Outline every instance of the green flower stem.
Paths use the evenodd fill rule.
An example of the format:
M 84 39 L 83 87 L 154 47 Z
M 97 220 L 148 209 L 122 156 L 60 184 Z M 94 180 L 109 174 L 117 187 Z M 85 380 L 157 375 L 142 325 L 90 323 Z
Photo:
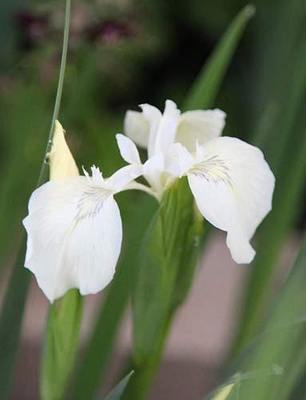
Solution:
M 77 290 L 71 290 L 61 299 L 50 306 L 43 354 L 40 386 L 41 400 L 63 400 L 66 391 L 74 364 L 76 352 L 78 344 L 80 327 L 83 305 L 83 299 Z
M 193 206 L 193 197 L 188 187 L 187 178 L 175 182 L 164 194 L 160 206 L 152 220 L 144 238 L 138 261 L 138 278 L 134 289 L 133 298 L 134 336 L 133 361 L 133 368 L 135 372 L 129 384 L 124 399 L 139 400 L 144 399 L 151 385 L 159 365 L 173 317 L 178 306 L 186 298 L 192 282 L 202 235 L 203 220 Z

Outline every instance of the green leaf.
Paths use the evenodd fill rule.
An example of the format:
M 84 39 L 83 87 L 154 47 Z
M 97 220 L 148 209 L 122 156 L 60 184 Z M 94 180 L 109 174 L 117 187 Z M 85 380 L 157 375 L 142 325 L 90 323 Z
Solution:
M 275 272 L 281 249 L 284 242 L 300 209 L 306 175 L 306 136 L 303 142 L 297 146 L 295 158 L 284 163 L 287 169 L 286 173 L 278 180 L 273 204 L 274 204 L 272 213 L 266 220 L 258 237 L 256 246 L 257 252 L 256 258 L 252 266 L 252 272 L 247 293 L 246 301 L 242 323 L 236 345 L 236 349 L 241 349 L 256 333 L 262 322 L 264 315 L 266 306 L 270 299 L 270 295 L 271 281 Z
M 50 307 L 47 326 L 46 337 L 43 353 L 41 376 L 41 386 L 40 388 L 42 400 L 58 400 L 62 399 L 67 387 L 71 373 L 74 364 L 76 351 L 78 343 L 83 303 L 83 299 L 77 290 L 70 290 L 63 298 L 58 300 Z
M 272 211 L 259 229 L 256 246 L 257 254 L 253 264 L 248 286 L 246 292 L 246 298 L 241 322 L 234 348 L 235 352 L 243 347 L 257 332 L 264 318 L 267 305 L 271 300 L 271 286 L 277 272 L 278 262 L 282 247 L 300 211 L 303 198 L 304 187 L 306 172 L 306 146 L 305 125 L 306 121 L 304 112 L 306 91 L 306 58 L 301 56 L 306 52 L 306 37 L 305 32 L 302 37 L 298 36 L 298 45 L 293 41 L 290 47 L 298 49 L 286 64 L 286 86 L 268 103 L 267 110 L 274 104 L 274 114 L 268 124 L 261 126 L 254 139 L 255 144 L 262 145 L 276 177 L 276 184 Z M 284 80 L 284 69 L 281 62 L 278 70 L 272 71 L 279 85 L 279 74 Z M 299 16 L 296 11 L 297 32 L 302 28 L 298 24 Z M 284 19 L 280 29 L 284 30 L 288 19 Z M 294 2 L 301 7 L 301 1 Z M 283 61 L 288 60 L 285 58 L 286 52 L 283 56 Z M 287 18 L 285 14 L 282 18 Z
M 236 48 L 250 18 L 254 15 L 255 9 L 252 5 L 248 5 L 243 8 L 233 21 L 218 44 L 212 55 L 204 66 L 202 71 L 196 80 L 191 89 L 190 93 L 186 99 L 184 109 L 189 110 L 202 108 L 206 108 L 212 105 L 218 92 L 226 71 Z
M 306 370 L 306 348 L 305 344 L 306 332 L 305 306 L 306 298 L 305 285 L 306 283 L 306 236 L 299 254 L 287 281 L 283 287 L 270 311 L 264 327 L 254 343 L 250 351 L 238 365 L 243 372 L 253 373 L 253 379 L 248 380 L 241 384 L 240 391 L 241 398 L 246 398 L 252 400 L 258 399 L 287 400 L 294 398 L 303 398 L 298 396 L 294 396 L 293 392 L 300 379 L 303 377 Z
M 297 395 L 296 390 L 300 382 L 304 382 L 304 378 L 306 370 L 306 348 L 305 344 L 306 332 L 306 322 L 305 313 L 306 293 L 305 289 L 306 279 L 306 237 L 301 247 L 300 252 L 286 281 L 270 309 L 264 325 L 259 334 L 234 363 L 229 371 L 232 376 L 226 383 L 234 383 L 234 387 L 227 400 L 245 399 L 252 400 L 264 399 L 275 400 L 301 399 L 305 396 L 301 394 Z M 209 395 L 208 399 L 215 399 Z M 305 395 L 305 383 L 304 390 Z
M 121 399 L 125 389 L 130 379 L 133 374 L 133 371 L 131 371 L 127 376 L 123 378 L 115 388 L 107 396 L 104 400 L 119 400 Z
M 185 178 L 176 182 L 165 193 L 161 201 L 160 206 L 148 229 L 141 247 L 138 265 L 138 277 L 133 295 L 134 343 L 133 353 L 135 372 L 127 391 L 127 397 L 131 399 L 142 399 L 148 389 L 160 360 L 170 322 L 178 304 L 185 298 L 191 283 L 193 274 L 195 268 L 202 230 L 202 220 L 193 205 L 193 197 L 188 186 L 187 179 Z
M 141 363 L 142 359 L 150 356 L 154 342 L 160 330 L 160 325 L 167 320 L 172 310 L 172 298 L 179 271 L 183 269 L 188 270 L 188 265 L 182 265 L 186 260 L 185 255 L 192 256 L 192 249 L 198 241 L 198 236 L 193 238 L 191 232 L 194 232 L 195 211 L 193 205 L 193 198 L 185 178 L 181 181 L 177 181 L 164 195 L 159 208 L 147 232 L 140 250 L 138 278 L 134 294 L 133 302 L 135 346 L 134 350 L 136 363 Z

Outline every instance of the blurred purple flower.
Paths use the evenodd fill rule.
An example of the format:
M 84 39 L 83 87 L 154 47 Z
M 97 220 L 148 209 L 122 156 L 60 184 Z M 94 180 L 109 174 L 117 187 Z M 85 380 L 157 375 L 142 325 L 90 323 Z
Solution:
M 135 34 L 134 30 L 131 25 L 126 22 L 122 22 L 114 20 L 107 20 L 97 24 L 89 30 L 89 39 L 95 42 L 99 42 L 105 44 L 113 44 L 119 42 L 123 38 L 127 38 L 132 36 Z
M 16 14 L 16 22 L 17 28 L 21 35 L 22 46 L 28 49 L 34 47 L 43 41 L 47 35 L 49 30 L 49 19 L 48 15 L 44 14 L 37 14 L 29 10 L 25 10 L 20 12 Z

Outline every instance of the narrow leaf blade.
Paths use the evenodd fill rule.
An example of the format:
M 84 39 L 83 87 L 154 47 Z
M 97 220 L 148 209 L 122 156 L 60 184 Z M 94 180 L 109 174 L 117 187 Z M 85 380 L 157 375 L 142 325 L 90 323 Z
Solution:
M 127 376 L 122 379 L 119 383 L 107 396 L 104 400 L 118 400 L 122 399 L 122 396 L 127 385 L 130 379 L 133 374 L 133 371 L 131 371 Z
M 189 110 L 200 108 L 208 108 L 213 104 L 225 74 L 235 50 L 246 27 L 248 22 L 255 12 L 255 7 L 248 5 L 243 8 L 233 21 L 218 44 L 212 55 L 204 66 L 198 77 L 193 85 L 185 102 L 184 109 Z

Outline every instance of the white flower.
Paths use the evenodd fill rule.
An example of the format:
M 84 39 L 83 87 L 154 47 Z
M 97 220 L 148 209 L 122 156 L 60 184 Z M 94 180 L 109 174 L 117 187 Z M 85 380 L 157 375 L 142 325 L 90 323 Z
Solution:
M 167 100 L 163 116 L 157 108 L 146 104 L 141 106 L 142 112 L 127 111 L 125 122 L 125 132 L 127 136 L 117 135 L 118 144 L 122 157 L 132 165 L 141 165 L 143 169 L 143 174 L 160 199 L 163 192 L 174 180 L 186 175 L 197 205 L 201 213 L 211 224 L 227 233 L 227 244 L 234 260 L 238 263 L 250 263 L 254 257 L 255 252 L 249 242 L 258 226 L 271 209 L 275 178 L 259 149 L 236 138 L 228 137 L 220 137 L 224 125 L 225 115 L 221 110 L 191 111 L 181 114 L 174 102 Z M 131 137 L 137 144 L 148 149 L 148 160 L 142 165 L 135 145 Z
M 28 236 L 25 267 L 33 272 L 40 287 L 51 302 L 60 297 L 71 288 L 78 288 L 82 295 L 99 292 L 110 282 L 114 274 L 121 247 L 122 235 L 122 224 L 119 210 L 113 196 L 127 187 L 129 183 L 139 175 L 141 171 L 138 166 L 129 166 L 122 168 L 109 178 L 104 178 L 98 168 L 93 165 L 91 177 L 84 170 L 85 176 L 78 176 L 78 171 L 72 156 L 66 143 L 61 125 L 57 123 L 50 155 L 50 176 L 53 180 L 46 183 L 32 193 L 29 203 L 29 215 L 23 220 Z

